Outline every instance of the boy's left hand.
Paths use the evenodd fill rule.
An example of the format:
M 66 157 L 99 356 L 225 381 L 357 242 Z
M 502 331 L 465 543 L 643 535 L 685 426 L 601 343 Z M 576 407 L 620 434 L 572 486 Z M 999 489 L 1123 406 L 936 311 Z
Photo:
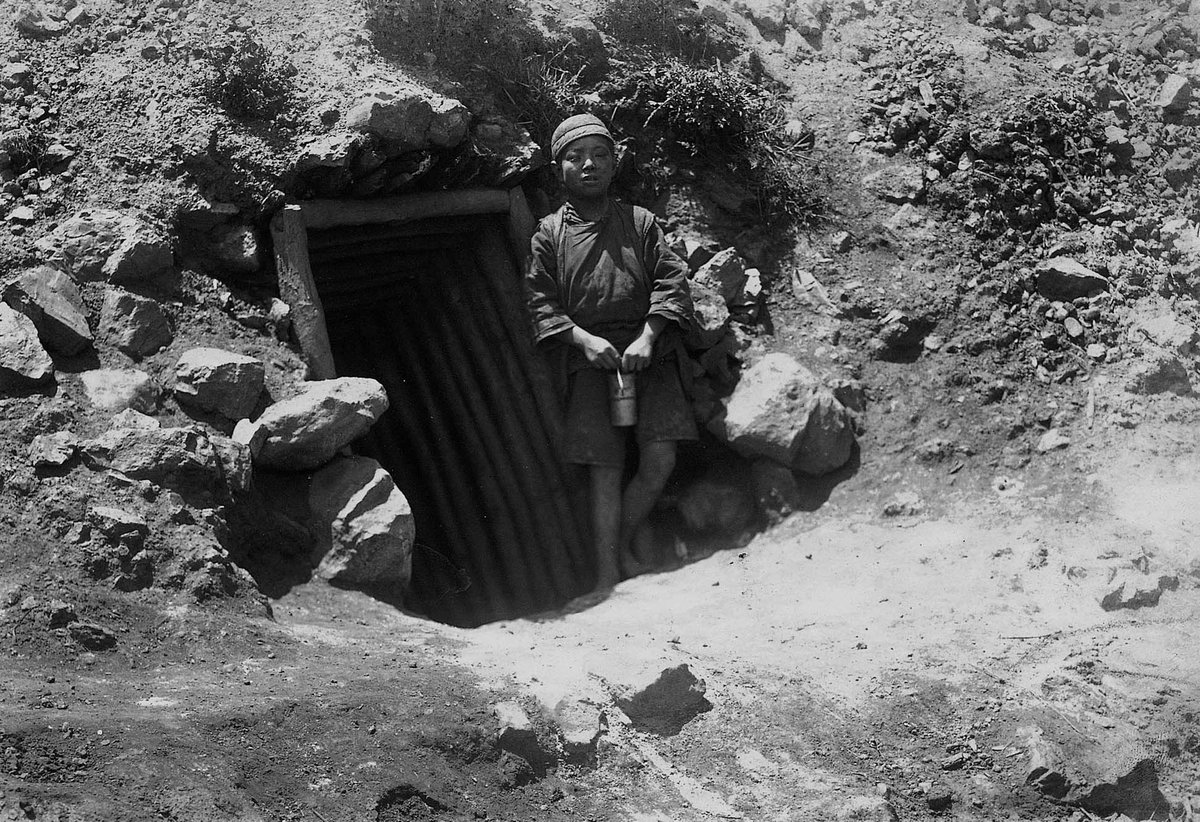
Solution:
M 634 372 L 643 370 L 650 364 L 653 350 L 653 338 L 649 338 L 643 334 L 627 347 L 621 358 L 621 370 L 627 372 Z

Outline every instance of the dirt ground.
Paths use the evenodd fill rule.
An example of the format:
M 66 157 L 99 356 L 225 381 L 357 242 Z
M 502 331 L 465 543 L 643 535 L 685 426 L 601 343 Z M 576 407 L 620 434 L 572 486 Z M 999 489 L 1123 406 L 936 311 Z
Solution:
M 1121 389 L 1124 362 L 1044 384 L 1033 377 L 1028 348 L 970 356 L 950 347 L 895 361 L 868 355 L 878 316 L 892 306 L 931 314 L 938 335 L 963 344 L 987 326 L 997 300 L 968 284 L 985 266 L 960 217 L 927 210 L 930 222 L 894 234 L 881 228 L 897 208 L 864 195 L 852 181 L 889 161 L 843 139 L 866 120 L 862 88 L 877 69 L 870 56 L 911 29 L 948 44 L 962 61 L 965 94 L 981 108 L 1006 106 L 1046 80 L 1049 60 L 1073 53 L 1066 34 L 1046 53 L 1014 55 L 943 2 L 900 4 L 847 21 L 810 60 L 744 30 L 817 136 L 836 187 L 832 224 L 811 243 L 823 250 L 834 230 L 850 231 L 854 248 L 818 270 L 832 296 L 853 309 L 836 319 L 813 312 L 780 279 L 770 290 L 761 347 L 792 352 L 826 372 L 861 378 L 870 396 L 856 462 L 838 474 L 806 486 L 805 508 L 758 534 L 724 542 L 676 542 L 677 568 L 624 581 L 607 599 L 466 631 L 437 625 L 358 593 L 311 582 L 270 601 L 246 592 L 231 599 L 189 604 L 155 589 L 123 593 L 77 579 L 28 488 L 32 481 L 5 460 L 0 580 L 5 652 L 0 658 L 0 820 L 590 820 L 594 822 L 678 822 L 716 818 L 759 820 L 1084 819 L 1132 817 L 1191 821 L 1200 810 L 1200 494 L 1195 397 L 1132 397 Z M 139 57 L 155 35 L 132 24 L 132 35 L 76 60 L 64 45 L 43 73 L 60 76 L 61 118 L 82 148 L 74 178 L 63 183 L 60 209 L 0 250 L 5 267 L 25 259 L 29 240 L 64 211 L 84 204 L 139 208 L 162 221 L 179 194 L 177 155 L 214 124 L 188 89 L 187 65 Z M 360 13 L 310 0 L 201 5 L 199 18 L 248 18 L 265 39 L 296 54 L 309 107 L 298 119 L 311 126 L 389 68 L 372 60 Z M 632 728 L 614 706 L 614 688 L 681 663 L 703 680 L 711 708 L 666 737 Z M 272 345 L 232 322 L 205 293 L 180 310 L 180 346 L 247 337 L 269 357 Z M 565 700 L 590 706 L 604 731 L 583 757 L 562 757 L 545 713 Z M 1038 756 L 1087 784 L 1114 786 L 1090 808 L 1050 801 L 1027 782 Z M 497 704 L 516 701 L 532 719 L 536 749 L 520 760 L 498 745 Z M 282 135 L 231 131 L 218 136 L 231 155 L 278 167 Z M 1170 580 L 1153 605 L 1105 610 L 1115 577 Z M 70 630 L 47 620 L 57 600 L 114 634 L 115 645 L 87 650 Z M 0 440 L 15 455 L 40 397 L 4 399 Z M 1115 37 L 1164 4 L 1125 3 L 1093 27 Z M 1062 429 L 1070 445 L 1042 453 L 1035 444 L 1051 423 Z M 4 34 L 12 59 L 42 59 L 24 40 Z M 300 368 L 293 351 L 271 363 L 279 383 Z M 169 352 L 142 364 L 159 376 L 175 362 Z M 925 460 L 922 445 L 936 439 L 949 444 Z M 688 221 L 687 203 L 671 203 L 673 218 Z M 1000 378 L 1002 400 L 981 395 Z

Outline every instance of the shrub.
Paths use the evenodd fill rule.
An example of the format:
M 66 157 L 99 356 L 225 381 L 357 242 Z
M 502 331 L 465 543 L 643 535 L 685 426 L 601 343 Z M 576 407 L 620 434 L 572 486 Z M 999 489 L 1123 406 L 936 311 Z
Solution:
M 207 55 L 212 71 L 201 85 L 206 97 L 233 115 L 239 117 L 257 117 L 268 119 L 279 115 L 292 103 L 296 68 L 286 57 L 274 54 L 249 34 L 235 34 L 227 37 L 208 49 Z
M 0 150 L 8 154 L 12 171 L 19 174 L 33 168 L 40 168 L 50 141 L 46 135 L 36 128 L 21 128 L 6 134 L 0 138 Z
M 565 117 L 587 110 L 579 82 L 579 71 L 572 71 L 557 65 L 557 56 L 536 54 L 520 60 L 514 70 L 506 72 L 491 71 L 493 81 L 502 92 L 518 117 L 540 143 L 547 146 L 553 130 Z
M 669 58 L 633 72 L 626 80 L 626 110 L 641 121 L 630 124 L 633 131 L 662 130 L 662 146 L 670 153 L 684 156 L 689 162 L 723 166 L 746 183 L 757 199 L 761 218 L 778 225 L 809 223 L 819 220 L 825 207 L 820 197 L 816 165 L 807 152 L 812 146 L 812 135 L 791 135 L 787 128 L 787 113 L 778 99 L 748 79 L 723 66 L 702 67 Z

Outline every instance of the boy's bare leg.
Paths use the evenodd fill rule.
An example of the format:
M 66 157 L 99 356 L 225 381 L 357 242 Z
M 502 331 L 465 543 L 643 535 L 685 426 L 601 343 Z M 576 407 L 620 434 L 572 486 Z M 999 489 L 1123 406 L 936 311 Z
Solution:
M 591 490 L 591 504 L 592 524 L 598 576 L 597 589 L 602 590 L 614 587 L 620 580 L 618 561 L 618 542 L 621 525 L 622 500 L 620 487 L 623 469 L 618 467 L 592 465 L 589 469 Z
M 632 548 L 635 536 L 657 501 L 674 468 L 677 449 L 676 441 L 661 441 L 644 444 L 640 450 L 637 472 L 625 490 L 620 507 L 620 561 L 629 575 L 638 572 L 650 558 L 635 556 Z

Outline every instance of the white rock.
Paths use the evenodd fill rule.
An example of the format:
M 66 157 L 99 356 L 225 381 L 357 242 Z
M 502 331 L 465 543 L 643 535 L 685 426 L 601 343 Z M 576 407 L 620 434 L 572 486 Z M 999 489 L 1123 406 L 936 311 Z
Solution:
M 1158 96 L 1153 104 L 1166 112 L 1179 113 L 1186 111 L 1191 101 L 1192 95 L 1192 88 L 1190 79 L 1186 75 L 1178 74 L 1171 74 L 1166 77 L 1160 87 Z
M 269 406 L 252 426 L 242 426 L 237 440 L 249 444 L 264 437 L 254 462 L 262 467 L 286 470 L 306 470 L 318 467 L 329 461 L 338 451 L 365 433 L 388 407 L 388 397 L 382 385 L 373 379 L 349 377 L 306 383 L 300 395 Z
M 19 386 L 43 383 L 53 378 L 54 368 L 52 360 L 39 341 L 36 328 L 30 319 L 6 304 L 0 303 L 0 386 Z
M 724 415 L 716 417 L 709 425 L 710 430 L 745 457 L 765 457 L 792 469 L 815 475 L 826 473 L 841 466 L 849 459 L 855 439 L 850 414 L 828 390 L 820 389 L 815 376 L 793 358 L 783 353 L 771 353 L 745 372 L 726 404 Z
M 69 430 L 35 436 L 28 448 L 28 462 L 35 467 L 56 467 L 64 465 L 75 455 L 79 441 L 77 436 Z
M 259 359 L 215 348 L 196 348 L 183 353 L 176 366 L 175 396 L 180 402 L 208 411 L 216 412 L 232 420 L 238 420 L 249 415 L 254 409 L 262 392 L 265 378 L 265 366 Z
M 313 475 L 308 496 L 319 555 L 317 574 L 324 579 L 354 584 L 383 584 L 403 586 L 410 577 L 415 525 L 409 504 L 388 473 L 375 460 L 363 457 L 339 457 Z
M 148 373 L 133 369 L 97 369 L 80 374 L 87 400 L 92 407 L 112 411 L 129 409 L 146 414 L 152 413 L 157 405 L 159 393 L 158 387 Z
M 1038 453 L 1046 453 L 1053 450 L 1066 447 L 1070 445 L 1070 439 L 1064 435 L 1058 428 L 1051 428 L 1040 437 L 1037 446 Z
M 730 313 L 725 301 L 716 291 L 704 284 L 693 282 L 691 289 L 694 311 L 694 321 L 687 333 L 687 343 L 690 348 L 697 350 L 707 349 L 717 344 L 724 336 L 729 325 Z

